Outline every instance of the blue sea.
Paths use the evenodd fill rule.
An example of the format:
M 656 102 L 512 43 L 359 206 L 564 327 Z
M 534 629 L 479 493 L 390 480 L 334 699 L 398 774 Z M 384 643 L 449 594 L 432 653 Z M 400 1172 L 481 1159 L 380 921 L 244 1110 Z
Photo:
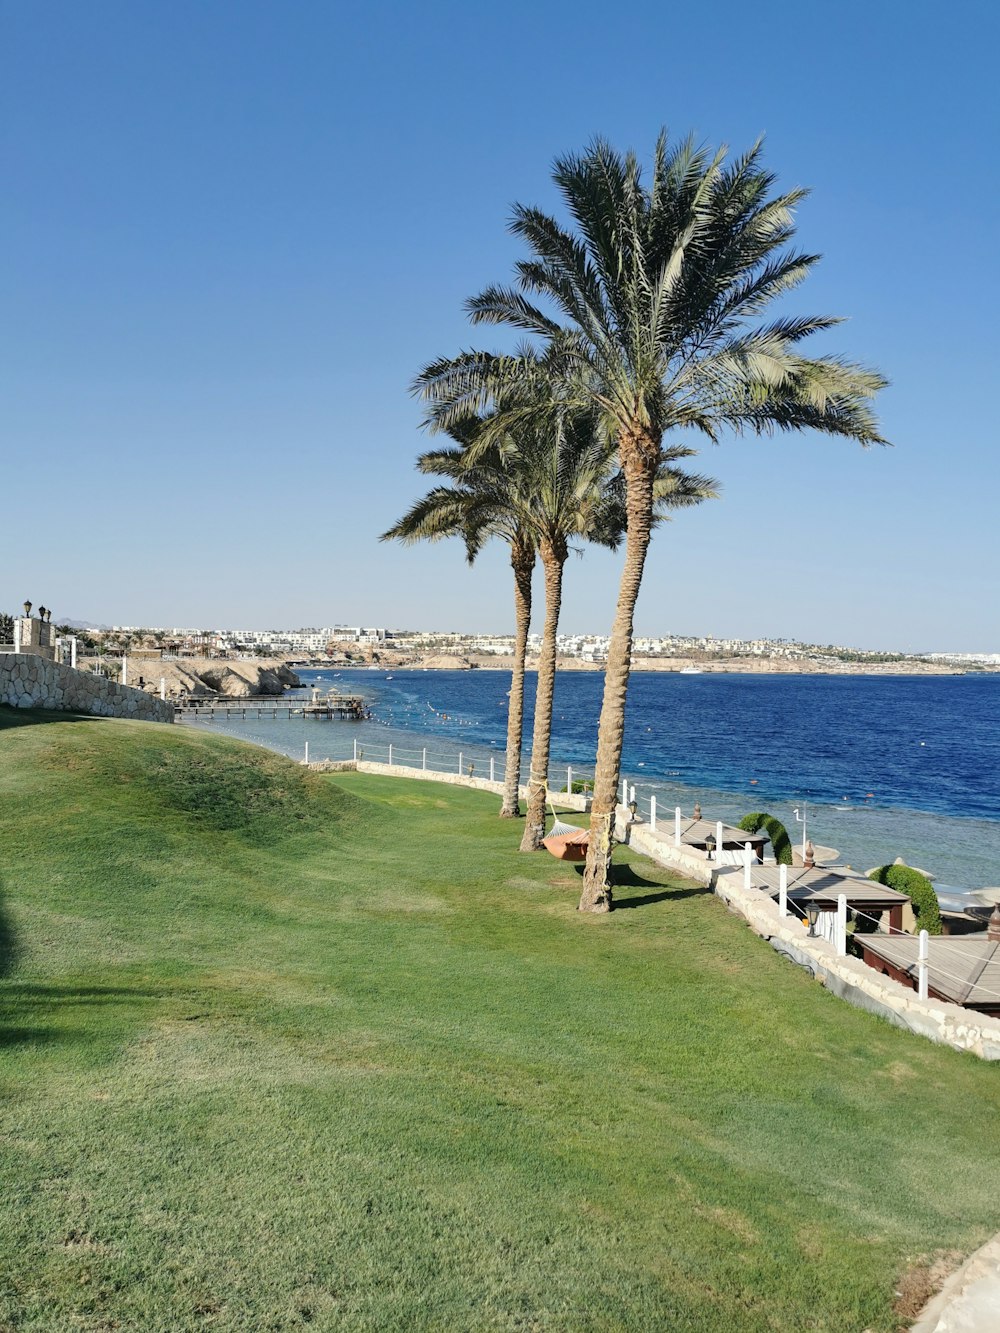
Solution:
M 931 871 L 944 891 L 1000 885 L 1000 674 L 974 674 L 950 677 L 638 673 L 631 680 L 622 770 L 635 785 L 642 814 L 655 794 L 660 817 L 669 819 L 677 803 L 688 813 L 697 800 L 708 818 L 732 819 L 753 810 L 766 810 L 786 822 L 794 842 L 803 835 L 793 810 L 805 813 L 809 838 L 839 851 L 843 861 L 863 870 L 898 857 Z M 350 757 L 355 740 L 371 759 L 384 759 L 391 742 L 396 762 L 421 763 L 426 748 L 430 768 L 474 764 L 477 775 L 487 776 L 491 754 L 500 773 L 510 675 L 502 671 L 378 671 L 332 669 L 299 672 L 305 684 L 364 694 L 375 716 L 367 722 L 253 719 L 207 724 L 301 758 L 308 740 L 310 759 Z M 578 777 L 592 771 L 603 678 L 598 672 L 566 672 L 559 675 L 555 694 L 552 787 L 564 784 L 567 764 Z M 530 747 L 534 674 L 527 681 L 525 749 Z

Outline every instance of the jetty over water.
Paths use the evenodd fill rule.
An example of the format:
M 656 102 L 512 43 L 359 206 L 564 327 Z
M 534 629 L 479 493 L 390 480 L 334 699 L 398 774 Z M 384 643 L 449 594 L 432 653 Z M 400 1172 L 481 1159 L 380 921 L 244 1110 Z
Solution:
M 301 716 L 305 718 L 363 720 L 369 713 L 365 701 L 361 696 L 331 693 L 320 698 L 315 690 L 312 698 L 294 697 L 240 696 L 193 696 L 175 703 L 175 717 L 216 718 L 272 718 Z

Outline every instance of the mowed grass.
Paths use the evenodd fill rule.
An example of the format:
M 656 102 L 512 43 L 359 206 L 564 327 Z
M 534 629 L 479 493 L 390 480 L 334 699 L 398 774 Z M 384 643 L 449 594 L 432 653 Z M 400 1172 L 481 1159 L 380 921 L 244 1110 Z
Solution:
M 1000 1227 L 1000 1172 L 994 1152 L 1000 1070 L 894 1030 L 838 1001 L 757 939 L 713 897 L 623 852 L 617 912 L 603 920 L 575 913 L 580 878 L 572 866 L 516 852 L 520 827 L 495 818 L 495 799 L 442 785 L 347 774 L 323 777 L 248 745 L 186 729 L 0 711 L 0 813 L 4 972 L 1 1063 L 0 1330 L 377 1329 L 895 1330 L 894 1293 L 903 1274 L 943 1250 L 970 1251 Z

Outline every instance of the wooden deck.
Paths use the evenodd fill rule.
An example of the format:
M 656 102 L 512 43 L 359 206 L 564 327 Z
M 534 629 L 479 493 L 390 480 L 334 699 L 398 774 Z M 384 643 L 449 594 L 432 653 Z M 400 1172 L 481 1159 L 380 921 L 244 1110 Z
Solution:
M 368 709 L 362 696 L 329 695 L 323 698 L 241 697 L 193 697 L 175 703 L 175 717 L 232 718 L 273 718 L 299 716 L 317 719 L 334 719 L 363 720 Z

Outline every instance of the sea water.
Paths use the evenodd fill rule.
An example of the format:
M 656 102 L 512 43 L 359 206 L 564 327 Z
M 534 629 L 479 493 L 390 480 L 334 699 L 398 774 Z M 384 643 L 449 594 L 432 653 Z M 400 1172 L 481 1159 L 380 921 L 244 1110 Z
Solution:
M 636 672 L 630 681 L 622 771 L 635 786 L 641 814 L 648 814 L 649 796 L 656 796 L 659 819 L 668 824 L 678 803 L 688 815 L 697 800 L 706 818 L 732 821 L 751 811 L 765 810 L 784 821 L 794 842 L 802 841 L 804 814 L 809 839 L 838 850 L 842 861 L 862 870 L 900 857 L 934 873 L 938 884 L 967 889 L 1000 884 L 1000 675 L 926 676 L 850 676 Z M 203 723 L 301 758 L 308 740 L 310 759 L 351 757 L 355 740 L 371 759 L 385 760 L 391 742 L 396 762 L 420 765 L 426 748 L 430 768 L 474 764 L 477 776 L 488 776 L 489 758 L 503 753 L 510 672 L 330 669 L 299 672 L 305 685 L 364 695 L 372 710 L 372 720 L 254 719 Z M 592 772 L 603 681 L 600 672 L 572 671 L 557 676 L 553 725 L 551 787 L 565 786 L 567 765 L 580 777 Z M 535 675 L 527 674 L 524 771 L 530 742 Z

